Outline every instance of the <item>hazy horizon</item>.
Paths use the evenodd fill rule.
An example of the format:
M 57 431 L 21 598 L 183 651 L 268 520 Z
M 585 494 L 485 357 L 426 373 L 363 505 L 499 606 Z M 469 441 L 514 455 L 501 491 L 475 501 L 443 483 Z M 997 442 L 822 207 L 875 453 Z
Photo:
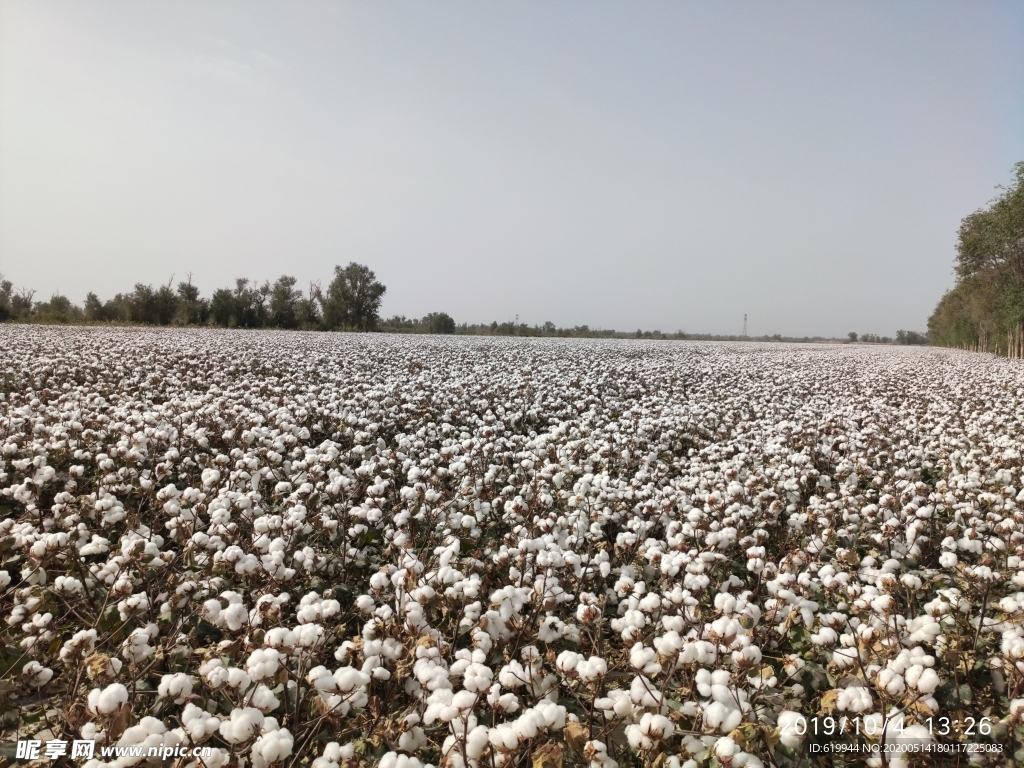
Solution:
M 990 200 L 1024 156 L 1024 3 L 690 4 L 524 3 L 513 5 L 268 3 L 0 2 L 0 273 L 44 299 L 58 291 L 80 304 L 89 290 L 103 298 L 192 273 L 204 296 L 240 277 L 270 281 L 282 273 L 328 282 L 334 264 L 365 263 L 388 288 L 381 315 L 447 312 L 460 324 L 514 319 L 531 324 L 738 334 L 747 313 L 749 335 L 826 336 L 922 329 L 941 294 L 953 285 L 952 261 L 959 220 Z

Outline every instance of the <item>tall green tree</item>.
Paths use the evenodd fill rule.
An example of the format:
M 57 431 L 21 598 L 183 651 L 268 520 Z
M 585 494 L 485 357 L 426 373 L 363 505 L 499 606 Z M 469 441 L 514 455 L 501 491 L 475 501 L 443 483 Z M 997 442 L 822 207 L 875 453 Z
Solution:
M 176 321 L 184 325 L 205 325 L 209 317 L 209 302 L 201 297 L 198 287 L 192 284 L 190 274 L 188 281 L 180 282 L 177 287 L 178 309 Z
M 323 322 L 325 327 L 332 330 L 339 329 L 368 331 L 375 328 L 380 321 L 379 310 L 386 287 L 377 280 L 374 272 L 364 265 L 353 262 L 344 267 L 335 266 L 334 277 L 328 287 L 323 300 Z
M 454 319 L 446 313 L 442 312 L 431 312 L 422 319 L 421 324 L 429 334 L 454 334 L 456 326 Z
M 929 337 L 933 343 L 1001 353 L 1019 357 L 1024 356 L 1024 161 L 1015 165 L 1014 181 L 983 209 L 978 210 L 964 218 L 959 229 L 955 265 L 958 284 L 940 300 L 929 321 Z
M 270 325 L 277 328 L 292 329 L 299 326 L 299 306 L 303 299 L 303 292 L 294 288 L 297 282 L 295 278 L 287 275 L 283 275 L 275 281 L 270 290 L 268 312 Z

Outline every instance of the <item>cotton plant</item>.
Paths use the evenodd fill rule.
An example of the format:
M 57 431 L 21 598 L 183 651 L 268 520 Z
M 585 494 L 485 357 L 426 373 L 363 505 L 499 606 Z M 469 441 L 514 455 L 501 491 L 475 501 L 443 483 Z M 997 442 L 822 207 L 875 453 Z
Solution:
M 9 376 L 0 386 L 0 607 L 16 658 L 11 703 L 58 696 L 68 715 L 61 734 L 115 744 L 203 745 L 213 749 L 205 768 L 232 764 L 483 768 L 539 759 L 568 765 L 757 766 L 797 760 L 811 716 L 875 723 L 899 715 L 910 738 L 966 696 L 995 723 L 992 740 L 1024 726 L 1024 479 L 1017 440 L 1024 397 L 1017 364 L 949 350 L 668 343 L 306 335 L 0 326 L 0 348 Z

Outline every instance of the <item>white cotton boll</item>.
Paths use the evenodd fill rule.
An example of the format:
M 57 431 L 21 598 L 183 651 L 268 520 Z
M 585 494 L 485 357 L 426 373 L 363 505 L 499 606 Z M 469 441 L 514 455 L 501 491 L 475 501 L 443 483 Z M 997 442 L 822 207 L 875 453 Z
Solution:
M 899 726 L 895 728 L 891 720 L 886 729 L 885 738 L 886 744 L 896 745 L 888 764 L 894 768 L 908 768 L 907 756 L 916 752 L 920 752 L 923 746 L 933 741 L 933 736 L 929 728 L 924 725 L 918 724 L 903 725 L 901 716 Z
M 53 670 L 43 666 L 38 661 L 32 660 L 23 666 L 21 673 L 24 680 L 30 685 L 38 688 L 44 686 L 53 676 Z
M 417 758 L 394 752 L 389 752 L 381 757 L 378 768 L 424 768 L 424 764 Z
M 640 674 L 634 677 L 630 687 L 630 698 L 638 707 L 655 707 L 660 706 L 661 700 L 661 695 L 657 687 L 652 682 Z
M 742 668 L 755 666 L 760 663 L 762 656 L 759 646 L 754 645 L 747 645 L 737 651 L 733 651 L 731 655 L 734 662 Z
M 344 641 L 339 645 L 334 654 L 335 659 L 340 662 L 345 662 L 349 660 L 356 648 L 356 644 L 351 641 Z
M 446 688 L 433 691 L 427 699 L 427 706 L 423 715 L 423 723 L 428 726 L 437 721 L 449 722 L 459 716 L 459 709 L 452 704 L 454 695 L 451 689 Z
M 295 633 L 291 630 L 283 627 L 278 627 L 268 630 L 264 637 L 264 646 L 279 649 L 290 649 L 294 647 L 296 643 Z
M 8 571 L 6 570 L 0 570 L 0 589 L 4 589 L 11 583 L 12 579 Z
M 71 595 L 79 593 L 83 591 L 83 585 L 81 581 L 76 578 L 67 576 L 59 576 L 54 580 L 53 589 L 56 592 Z
M 785 710 L 779 713 L 778 720 L 778 733 L 781 743 L 788 748 L 795 748 L 799 746 L 807 732 L 807 722 L 803 715 L 790 710 Z
M 668 718 L 659 714 L 645 713 L 638 724 L 627 726 L 626 732 L 627 738 L 634 750 L 650 750 L 663 740 L 671 736 L 674 731 L 674 726 Z
M 951 552 L 943 552 L 939 558 L 939 563 L 943 568 L 952 569 L 958 564 L 958 558 L 956 554 Z
M 575 674 L 578 664 L 585 659 L 582 655 L 573 651 L 563 651 L 556 657 L 556 668 L 565 675 Z
M 501 685 L 506 688 L 515 689 L 525 684 L 530 676 L 519 662 L 515 660 L 512 660 L 500 669 L 498 678 Z
M 461 713 L 464 713 L 472 709 L 476 702 L 478 697 L 474 692 L 467 690 L 463 690 L 452 695 L 450 705 Z
M 64 643 L 59 654 L 61 661 L 66 664 L 70 664 L 79 659 L 84 659 L 93 653 L 95 649 L 95 644 L 98 637 L 97 630 L 92 629 L 78 631 L 74 634 L 71 639 Z
M 940 684 L 940 680 L 936 672 L 931 668 L 925 668 L 918 679 L 915 686 L 917 690 L 924 694 L 933 694 Z
M 637 671 L 644 675 L 653 676 L 661 672 L 662 668 L 661 664 L 656 661 L 657 657 L 657 652 L 652 648 L 647 648 L 641 643 L 637 643 L 631 648 L 630 659 L 630 664 Z
M 425 732 L 420 726 L 414 726 L 408 730 L 399 735 L 399 748 L 407 752 L 414 752 L 426 746 L 428 742 Z
M 193 681 L 191 677 L 183 673 L 176 673 L 162 675 L 161 681 L 158 687 L 158 696 L 171 699 L 180 704 L 192 693 L 193 687 Z
M 613 689 L 608 691 L 606 696 L 596 699 L 594 703 L 595 707 L 605 712 L 607 718 L 623 718 L 634 714 L 636 708 L 628 692 L 617 689 Z
M 264 715 L 257 709 L 250 707 L 232 709 L 229 720 L 222 720 L 219 727 L 219 731 L 222 737 L 231 744 L 235 744 L 247 741 L 255 736 L 264 723 Z
M 607 663 L 603 658 L 592 656 L 587 659 L 579 662 L 577 665 L 576 670 L 580 678 L 587 682 L 593 682 L 605 676 L 608 671 Z
M 279 706 L 280 702 L 271 690 L 266 685 L 260 684 L 255 688 L 249 700 L 249 704 L 258 709 L 265 714 L 275 710 Z
M 733 757 L 742 751 L 731 737 L 726 736 L 717 739 L 714 745 L 713 752 L 716 758 L 726 764 L 731 761 Z
M 544 619 L 539 628 L 537 637 L 543 642 L 548 643 L 553 643 L 562 637 L 564 629 L 564 625 L 557 617 L 549 616 Z
M 226 684 L 230 687 L 234 688 L 240 691 L 244 691 L 248 689 L 252 680 L 246 671 L 238 667 L 227 668 Z
M 880 614 L 886 614 L 890 612 L 894 605 L 894 599 L 889 595 L 882 595 L 875 598 L 871 601 L 871 607 L 874 612 Z
M 712 672 L 710 676 L 710 679 L 712 686 L 726 686 L 730 683 L 731 673 L 727 670 L 719 669 Z
M 307 623 L 299 626 L 294 630 L 294 639 L 295 647 L 302 649 L 312 649 L 319 645 L 325 634 L 325 630 L 321 625 L 313 623 Z
M 741 723 L 743 719 L 743 713 L 737 709 L 730 709 L 723 719 L 720 727 L 723 732 L 727 733 L 737 728 Z
M 494 748 L 500 752 L 511 752 L 517 749 L 520 740 L 515 728 L 507 724 L 499 724 L 489 730 L 488 738 L 491 744 Z
M 566 708 L 548 699 L 542 699 L 537 704 L 534 709 L 542 715 L 546 723 L 546 727 L 555 730 L 560 730 L 565 727 L 566 717 L 567 712 Z
M 148 716 L 142 718 L 139 723 L 125 730 L 118 742 L 120 746 L 133 745 L 146 747 L 173 746 L 179 744 L 185 734 L 179 729 L 169 731 L 161 720 Z
M 258 757 L 263 759 L 268 764 L 278 762 L 291 755 L 294 744 L 293 735 L 286 728 L 277 728 L 261 735 L 253 744 L 251 753 L 254 760 Z
M 879 673 L 875 680 L 875 685 L 884 690 L 891 696 L 898 696 L 906 690 L 906 686 L 903 677 L 890 669 L 882 669 Z
M 483 754 L 486 749 L 489 742 L 489 730 L 486 726 L 478 725 L 466 734 L 465 742 L 466 756 L 471 760 L 478 760 Z
M 535 708 L 525 710 L 512 725 L 521 740 L 533 739 L 546 729 L 546 720 L 543 714 Z
M 869 709 L 872 705 L 872 699 L 869 690 L 863 686 L 851 686 L 840 690 L 836 703 L 837 709 L 857 713 L 863 712 Z
M 707 728 L 718 730 L 731 710 L 720 702 L 713 702 L 704 708 L 703 717 L 704 724 Z
M 202 614 L 212 623 L 217 624 L 222 610 L 222 606 L 219 600 L 212 598 L 205 601 L 202 605 Z
M 87 708 L 92 714 L 104 715 L 113 713 L 128 701 L 128 693 L 126 687 L 119 683 L 114 683 L 101 690 L 97 688 L 90 691 L 87 700 Z
M 701 696 L 707 697 L 711 697 L 711 672 L 703 667 L 697 670 L 695 678 L 697 689 Z
M 810 636 L 812 643 L 819 646 L 833 646 L 837 641 L 839 636 L 836 630 L 830 627 L 821 627 L 818 631 Z
M 195 742 L 201 742 L 218 730 L 220 719 L 201 709 L 192 702 L 185 706 L 181 716 L 181 720 L 188 735 Z
M 305 677 L 306 681 L 321 691 L 330 690 L 335 690 L 336 684 L 333 675 L 326 667 L 319 665 L 309 670 Z
M 365 614 L 370 615 L 375 611 L 376 604 L 372 597 L 364 594 L 358 597 L 355 602 L 356 608 Z
M 227 628 L 232 631 L 238 631 L 248 620 L 248 613 L 245 607 L 242 603 L 235 603 L 230 605 L 221 612 L 220 619 Z
M 484 692 L 488 690 L 492 684 L 493 672 L 490 668 L 482 664 L 474 663 L 468 666 L 464 674 L 464 686 L 467 690 L 475 692 Z
M 246 670 L 251 679 L 257 681 L 272 677 L 275 675 L 283 659 L 282 655 L 276 649 L 257 649 L 251 653 L 246 663 Z
M 342 667 L 335 671 L 334 676 L 338 689 L 344 693 L 348 693 L 360 687 L 366 686 L 370 681 L 370 675 L 351 667 Z
M 644 751 L 653 749 L 656 743 L 647 735 L 643 731 L 640 725 L 636 724 L 631 724 L 626 727 L 625 733 L 630 747 L 635 751 Z

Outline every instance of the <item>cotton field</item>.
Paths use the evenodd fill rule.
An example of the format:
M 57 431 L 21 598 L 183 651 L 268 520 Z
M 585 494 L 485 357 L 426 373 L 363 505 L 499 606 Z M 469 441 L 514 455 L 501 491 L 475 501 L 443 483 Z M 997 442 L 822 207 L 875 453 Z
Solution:
M 712 766 L 1011 764 L 1024 736 L 1024 479 L 1024 366 L 969 352 L 887 347 L 562 340 L 0 326 L 0 583 L 3 741 L 93 739 L 97 745 L 208 746 L 209 757 L 178 760 L 182 768 L 273 765 L 327 768 Z M 103 758 L 98 751 L 85 765 L 142 765 L 141 757 Z

